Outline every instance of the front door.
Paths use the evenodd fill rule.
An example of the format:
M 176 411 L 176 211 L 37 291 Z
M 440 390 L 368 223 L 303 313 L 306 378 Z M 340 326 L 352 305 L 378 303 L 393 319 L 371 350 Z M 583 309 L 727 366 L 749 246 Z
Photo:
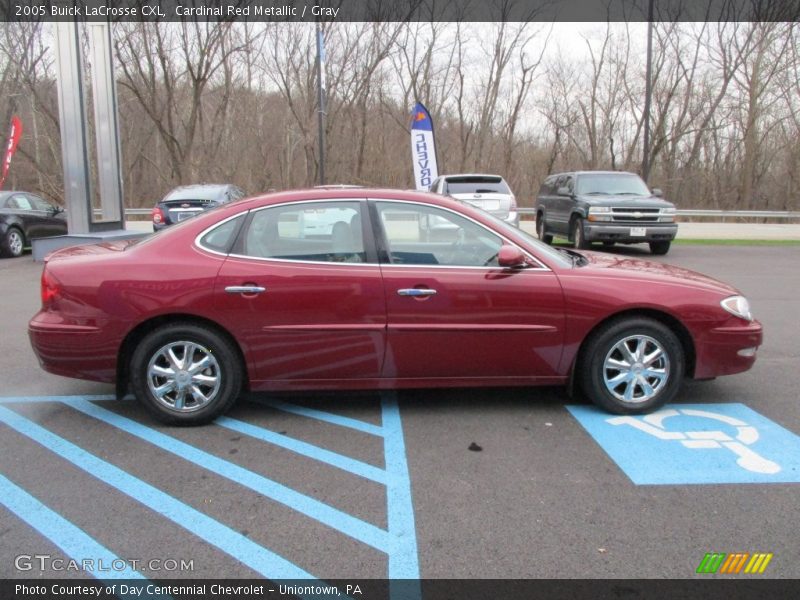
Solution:
M 374 220 L 383 234 L 382 265 L 388 317 L 387 351 L 383 372 L 385 378 L 418 380 L 420 386 L 438 379 L 458 379 L 465 383 L 471 378 L 497 378 L 499 386 L 505 378 L 545 381 L 557 377 L 564 332 L 563 294 L 557 276 L 544 266 L 512 270 L 497 266 L 497 252 L 505 240 L 479 223 L 446 209 L 396 201 L 375 201 Z

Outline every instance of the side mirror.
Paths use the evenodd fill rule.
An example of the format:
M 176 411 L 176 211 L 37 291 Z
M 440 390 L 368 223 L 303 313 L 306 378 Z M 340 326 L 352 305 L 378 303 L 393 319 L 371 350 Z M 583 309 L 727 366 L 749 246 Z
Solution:
M 557 195 L 571 197 L 572 195 L 571 191 L 570 190 L 567 186 L 562 186 L 557 189 Z
M 527 262 L 524 254 L 519 248 L 506 244 L 504 244 L 500 249 L 498 253 L 498 266 L 505 268 L 518 268 L 526 266 Z
M 652 194 L 657 197 L 663 197 L 663 191 L 659 188 L 653 188 L 652 190 Z

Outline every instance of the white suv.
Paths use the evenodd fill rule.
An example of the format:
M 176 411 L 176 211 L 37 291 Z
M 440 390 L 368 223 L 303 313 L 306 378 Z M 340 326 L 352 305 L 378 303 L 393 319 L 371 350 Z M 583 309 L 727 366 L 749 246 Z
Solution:
M 440 176 L 431 184 L 430 191 L 436 193 L 449 196 L 455 199 L 478 207 L 512 225 L 519 227 L 519 217 L 515 197 L 505 180 L 500 175 L 480 174 L 458 174 Z

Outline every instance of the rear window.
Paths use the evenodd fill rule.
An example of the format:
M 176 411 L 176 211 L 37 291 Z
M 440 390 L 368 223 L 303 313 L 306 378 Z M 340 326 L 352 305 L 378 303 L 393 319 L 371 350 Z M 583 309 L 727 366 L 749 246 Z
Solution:
M 165 196 L 164 201 L 181 200 L 214 200 L 221 199 L 225 190 L 224 187 L 196 187 L 190 188 L 176 189 L 172 191 Z
M 511 194 L 510 188 L 502 178 L 497 176 L 471 176 L 467 177 L 450 178 L 446 180 L 446 193 L 451 194 L 478 193 L 492 193 Z

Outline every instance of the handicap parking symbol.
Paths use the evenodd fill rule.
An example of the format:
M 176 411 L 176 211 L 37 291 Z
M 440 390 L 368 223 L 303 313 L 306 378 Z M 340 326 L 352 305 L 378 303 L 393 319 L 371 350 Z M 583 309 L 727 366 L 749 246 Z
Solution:
M 670 405 L 648 415 L 634 416 L 614 416 L 589 406 L 567 406 L 570 412 L 627 476 L 637 485 L 742 483 L 800 483 L 800 437 L 780 426 L 744 405 L 738 404 L 703 404 Z

